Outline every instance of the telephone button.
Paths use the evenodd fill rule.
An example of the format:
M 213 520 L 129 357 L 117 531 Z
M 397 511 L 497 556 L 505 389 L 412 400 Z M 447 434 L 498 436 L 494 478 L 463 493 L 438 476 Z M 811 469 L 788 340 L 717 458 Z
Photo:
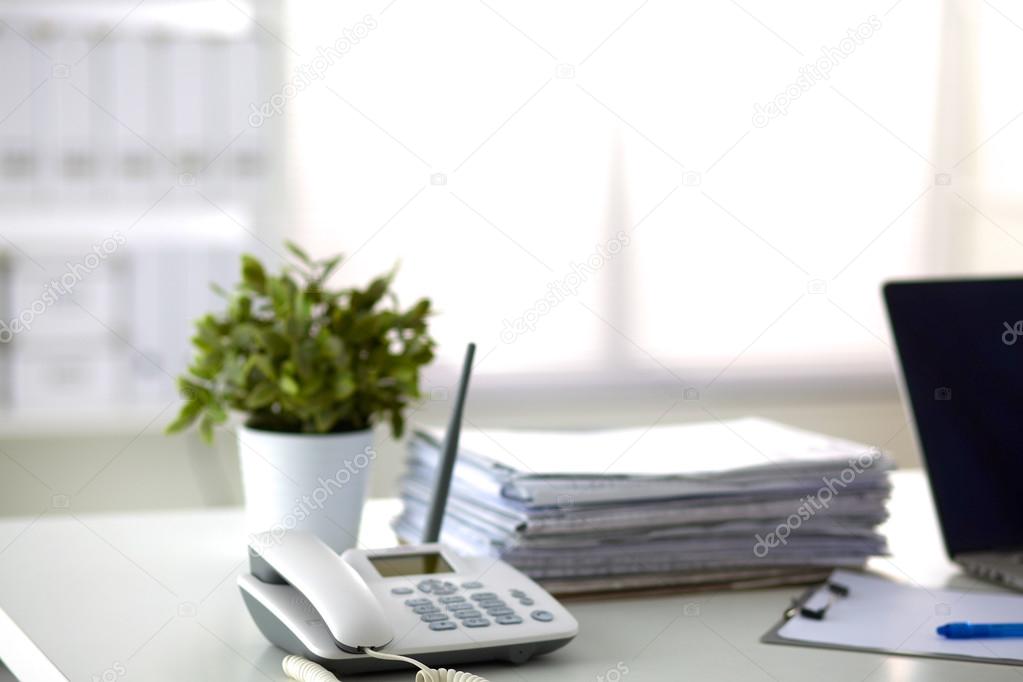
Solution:
M 493 616 L 500 616 L 513 615 L 514 611 L 510 608 L 504 607 L 498 607 L 494 608 L 487 609 L 488 615 Z
M 452 604 L 466 602 L 465 598 L 461 596 L 445 596 L 438 599 L 439 602 L 443 604 Z
M 535 610 L 530 614 L 533 619 L 542 622 L 549 622 L 553 620 L 553 614 L 548 611 L 542 610 Z
M 488 619 L 480 617 L 481 618 L 472 618 L 466 619 L 462 621 L 465 626 L 472 628 L 486 627 L 490 625 L 490 621 Z
M 444 621 L 431 622 L 429 626 L 431 630 L 436 631 L 440 631 L 453 630 L 457 627 L 455 623 L 449 620 Z
M 470 595 L 470 598 L 475 601 L 480 601 L 493 600 L 497 599 L 497 595 L 491 592 L 481 592 Z
M 415 607 L 414 606 L 413 612 L 419 615 L 439 612 L 439 608 L 432 604 L 427 604 Z
M 431 604 L 431 600 L 424 598 L 405 599 L 405 605 L 412 607 L 422 606 Z
M 437 612 L 435 613 L 426 613 L 421 616 L 422 621 L 430 623 L 448 620 L 448 615 L 444 613 Z
M 396 587 L 391 589 L 391 593 L 395 595 L 406 595 L 411 594 L 415 591 L 408 587 Z
M 524 606 L 530 606 L 534 605 L 534 600 L 531 599 L 527 597 L 524 597 L 519 599 L 519 603 Z
M 517 598 L 521 599 L 522 598 L 526 598 L 526 593 L 520 590 L 514 589 L 510 591 L 511 596 Z
M 483 583 L 476 581 L 471 581 L 467 582 L 463 582 L 461 586 L 466 589 L 479 589 L 483 587 Z
M 489 600 L 483 600 L 479 601 L 477 605 L 479 608 L 488 609 L 502 607 L 506 606 L 506 603 L 501 600 L 497 599 L 491 599 Z
M 481 612 L 477 610 L 462 610 L 453 612 L 453 615 L 460 620 L 480 618 L 482 616 Z
M 518 615 L 512 614 L 510 615 L 503 615 L 499 616 L 495 619 L 498 624 L 505 625 L 521 624 L 523 621 Z

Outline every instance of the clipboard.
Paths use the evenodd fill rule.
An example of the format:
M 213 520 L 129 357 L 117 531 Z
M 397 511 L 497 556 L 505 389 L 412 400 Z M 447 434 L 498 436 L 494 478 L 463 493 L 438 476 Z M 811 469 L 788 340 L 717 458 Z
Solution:
M 1023 638 L 948 640 L 935 632 L 938 625 L 955 621 L 992 622 L 1023 622 L 1023 595 L 1000 591 L 976 590 L 966 591 L 924 588 L 897 582 L 869 574 L 837 569 L 825 585 L 810 588 L 799 597 L 772 628 L 760 638 L 763 643 L 898 655 L 1023 666 Z M 844 597 L 828 587 L 832 583 L 845 589 Z

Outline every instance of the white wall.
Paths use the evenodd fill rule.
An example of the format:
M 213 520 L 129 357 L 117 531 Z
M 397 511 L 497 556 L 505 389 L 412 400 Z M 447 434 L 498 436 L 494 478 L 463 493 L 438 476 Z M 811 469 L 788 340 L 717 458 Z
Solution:
M 234 444 L 229 432 L 220 432 L 214 449 L 201 444 L 194 434 L 169 438 L 161 433 L 163 419 L 147 426 L 143 421 L 133 433 L 113 422 L 86 429 L 47 434 L 43 424 L 8 425 L 0 434 L 0 475 L 4 492 L 0 499 L 0 515 L 36 515 L 56 505 L 66 504 L 75 512 L 104 510 L 232 505 L 241 504 L 241 488 Z M 901 467 L 918 466 L 919 459 L 894 387 L 882 385 L 846 393 L 845 398 L 815 390 L 779 393 L 780 388 L 749 388 L 742 395 L 714 401 L 683 401 L 663 417 L 663 423 L 708 419 L 707 410 L 722 419 L 754 414 L 884 447 L 892 453 Z M 678 398 L 670 387 L 595 389 L 573 396 L 567 391 L 526 394 L 508 389 L 495 394 L 483 387 L 467 407 L 466 420 L 481 427 L 590 428 L 606 425 L 637 425 L 653 423 Z M 372 496 L 393 496 L 404 453 L 403 447 L 382 433 L 378 433 L 378 451 L 371 491 Z M 422 423 L 442 425 L 447 420 L 449 400 L 430 401 L 415 415 Z M 127 414 L 121 426 L 132 427 L 136 418 Z

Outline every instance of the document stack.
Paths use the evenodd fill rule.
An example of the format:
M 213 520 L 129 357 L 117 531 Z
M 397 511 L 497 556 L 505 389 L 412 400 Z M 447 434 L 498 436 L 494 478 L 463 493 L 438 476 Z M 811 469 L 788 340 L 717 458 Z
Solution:
M 587 432 L 537 432 L 464 429 L 440 540 L 462 553 L 488 554 L 512 564 L 556 594 L 615 590 L 757 586 L 812 581 L 825 577 L 833 567 L 860 567 L 869 556 L 887 553 L 885 539 L 875 529 L 885 518 L 892 459 L 876 448 L 796 429 L 758 418 L 672 426 Z M 418 542 L 421 538 L 439 459 L 441 432 L 422 430 L 413 435 L 402 485 L 403 510 L 393 523 L 401 539 Z

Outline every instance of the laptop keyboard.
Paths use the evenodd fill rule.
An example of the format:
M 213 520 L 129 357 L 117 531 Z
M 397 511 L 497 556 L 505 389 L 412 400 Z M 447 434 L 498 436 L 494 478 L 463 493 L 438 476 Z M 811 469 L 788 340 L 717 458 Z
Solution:
M 993 557 L 959 557 L 959 563 L 965 568 L 968 573 L 977 577 L 1006 585 L 1016 589 L 1023 589 L 1023 551 L 998 555 Z

